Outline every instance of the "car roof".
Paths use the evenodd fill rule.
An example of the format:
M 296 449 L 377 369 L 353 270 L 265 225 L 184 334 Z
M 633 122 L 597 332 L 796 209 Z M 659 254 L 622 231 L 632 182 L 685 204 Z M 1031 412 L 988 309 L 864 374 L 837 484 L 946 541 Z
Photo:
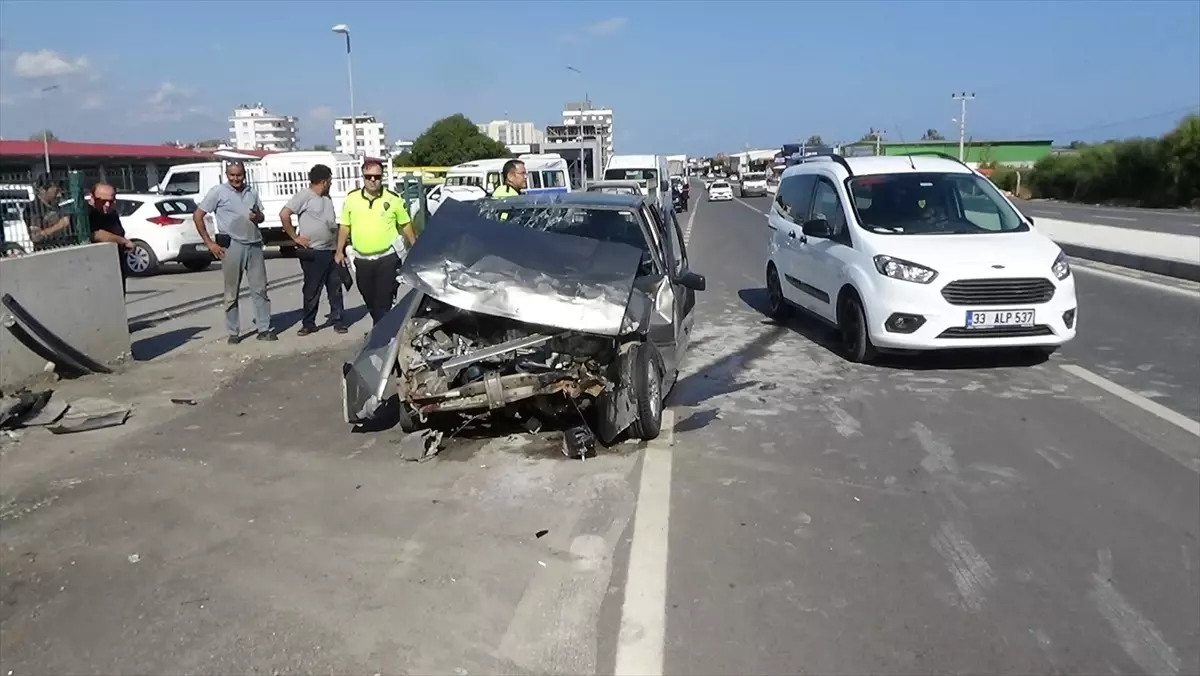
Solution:
M 572 207 L 619 209 L 632 209 L 641 206 L 647 199 L 641 195 L 620 194 L 597 192 L 572 192 L 564 193 L 524 195 L 503 199 L 503 205 L 518 207 L 546 206 L 550 205 Z
M 593 187 L 641 187 L 641 182 L 634 180 L 615 180 L 608 179 L 604 180 L 597 180 L 589 181 L 587 185 L 589 189 Z
M 901 155 L 899 156 L 876 156 L 843 158 L 855 176 L 870 175 L 918 173 L 943 173 L 970 174 L 975 173 L 971 168 L 957 160 L 935 156 L 921 155 Z M 782 174 L 782 178 L 798 174 L 808 174 L 812 173 L 830 175 L 840 180 L 850 177 L 848 171 L 838 162 L 828 157 L 814 156 L 819 159 L 810 159 L 787 168 Z

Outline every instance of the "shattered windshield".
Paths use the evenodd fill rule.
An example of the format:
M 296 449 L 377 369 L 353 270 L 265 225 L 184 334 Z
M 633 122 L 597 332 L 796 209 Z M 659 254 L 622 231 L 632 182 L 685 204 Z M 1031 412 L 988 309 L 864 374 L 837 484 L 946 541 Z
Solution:
M 645 252 L 650 251 L 637 214 L 632 210 L 556 206 L 552 207 L 532 207 L 508 209 L 485 207 L 481 212 L 485 217 L 537 230 L 571 235 L 613 243 L 627 244 Z
M 847 179 L 847 187 L 851 195 L 854 209 L 863 228 L 872 233 L 889 235 L 974 234 L 1024 232 L 1030 229 L 1020 216 L 999 194 L 990 181 L 974 174 L 956 173 L 906 173 L 902 174 L 868 175 Z

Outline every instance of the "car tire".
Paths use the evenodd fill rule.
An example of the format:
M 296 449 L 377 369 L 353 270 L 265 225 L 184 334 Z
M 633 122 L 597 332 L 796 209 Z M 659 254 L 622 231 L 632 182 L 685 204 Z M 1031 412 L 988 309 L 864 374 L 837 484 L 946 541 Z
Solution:
M 647 441 L 657 438 L 661 431 L 664 399 L 661 369 L 655 356 L 653 348 L 647 343 L 642 343 L 636 348 L 638 352 L 635 358 L 633 379 L 634 395 L 637 401 L 637 416 L 630 428 L 631 436 Z
M 776 267 L 772 261 L 767 267 L 766 278 L 768 301 L 768 313 L 773 319 L 780 320 L 789 318 L 792 314 L 792 307 L 786 300 L 783 294 L 780 278 Z
M 182 265 L 188 270 L 192 272 L 199 272 L 208 269 L 212 264 L 212 260 L 200 259 L 190 259 L 182 261 Z
M 130 276 L 143 277 L 154 274 L 159 266 L 159 262 L 152 248 L 145 241 L 135 240 L 133 249 L 124 250 L 123 257 L 124 264 Z
M 856 294 L 848 293 L 842 301 L 837 315 L 843 356 L 848 360 L 855 363 L 868 364 L 874 361 L 879 354 L 870 339 L 865 311 L 860 300 Z

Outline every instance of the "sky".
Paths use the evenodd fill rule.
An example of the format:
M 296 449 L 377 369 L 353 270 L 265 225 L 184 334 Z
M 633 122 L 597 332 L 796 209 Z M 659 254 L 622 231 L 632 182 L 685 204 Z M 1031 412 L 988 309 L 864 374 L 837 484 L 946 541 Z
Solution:
M 0 0 L 0 137 L 23 139 L 47 127 L 63 140 L 139 143 L 227 138 L 230 111 L 238 104 L 261 102 L 274 112 L 299 116 L 301 145 L 332 144 L 332 116 L 349 114 L 345 43 L 331 26 L 346 22 L 352 31 L 355 106 L 386 121 L 389 141 L 414 138 L 436 119 L 459 112 L 480 123 L 495 119 L 561 124 L 562 104 L 588 97 L 596 107 L 613 108 L 615 152 L 706 155 L 777 146 L 819 134 L 825 141 L 854 141 L 875 127 L 890 141 L 917 140 L 929 127 L 957 139 L 959 108 L 951 93 L 974 92 L 967 114 L 967 136 L 976 139 L 1052 139 L 1059 143 L 1165 133 L 1188 111 L 1200 109 L 1200 0 L 990 2 L 922 0 L 869 2 L 675 0 L 601 3 L 584 0 L 410 2 L 285 0 L 128 1 Z

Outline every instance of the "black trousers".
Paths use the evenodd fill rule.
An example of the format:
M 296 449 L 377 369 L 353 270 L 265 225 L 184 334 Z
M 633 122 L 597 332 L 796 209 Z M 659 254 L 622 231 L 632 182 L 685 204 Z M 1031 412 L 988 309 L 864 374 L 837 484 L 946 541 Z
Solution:
M 393 253 L 378 259 L 355 259 L 356 282 L 372 319 L 373 323 L 378 323 L 393 307 L 398 287 L 399 256 Z
M 303 308 L 302 327 L 315 330 L 322 288 L 326 291 L 330 307 L 330 323 L 335 326 L 342 326 L 344 309 L 343 300 L 343 291 L 338 274 L 335 269 L 334 251 L 297 248 L 297 255 L 303 275 L 302 295 L 303 299 Z

